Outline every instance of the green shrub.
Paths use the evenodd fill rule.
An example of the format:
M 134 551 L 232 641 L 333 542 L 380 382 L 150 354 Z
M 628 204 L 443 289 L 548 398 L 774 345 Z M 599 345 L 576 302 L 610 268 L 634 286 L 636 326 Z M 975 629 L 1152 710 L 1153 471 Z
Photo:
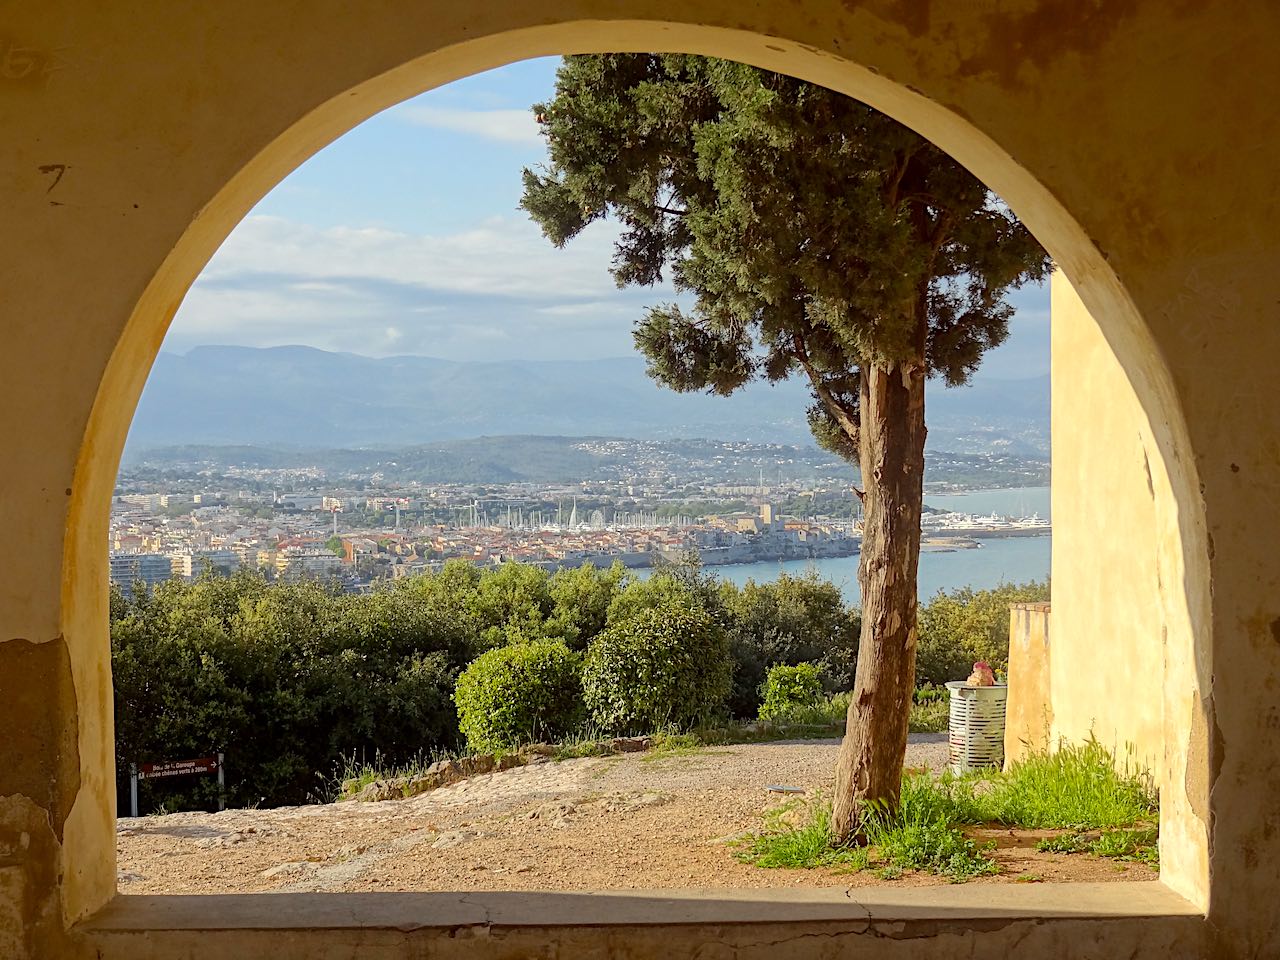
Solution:
M 949 593 L 941 592 L 919 608 L 916 677 L 917 684 L 942 684 L 967 677 L 976 661 L 986 661 L 997 671 L 1007 671 L 1010 621 L 1009 604 L 1049 600 L 1048 582 L 1024 584 L 1009 584 L 986 590 L 961 589 Z
M 611 625 L 594 639 L 589 646 L 583 674 L 584 697 L 594 723 L 607 730 L 623 733 L 650 732 L 670 725 L 683 730 L 723 712 L 732 681 L 728 637 L 714 618 L 698 606 L 670 604 L 646 609 Z
M 581 657 L 559 640 L 541 640 L 492 649 L 474 660 L 458 677 L 455 695 L 460 728 L 471 751 L 486 752 L 510 748 L 522 743 L 556 739 L 570 733 L 582 721 Z
M 823 690 L 821 676 L 817 667 L 810 663 L 801 663 L 794 666 L 779 664 L 770 668 L 761 689 L 763 700 L 758 716 L 763 721 L 786 722 L 799 710 L 812 710 L 820 704 L 823 698 Z
M 757 715 L 761 702 L 761 689 L 768 669 L 779 664 L 792 666 L 807 661 L 818 665 L 828 692 L 852 689 L 860 622 L 857 612 L 845 606 L 839 587 L 810 570 L 800 577 L 781 574 L 775 582 L 759 583 L 749 581 L 741 587 L 726 581 L 718 585 L 720 602 L 725 612 L 734 662 L 734 686 L 728 707 L 735 717 L 749 718 Z
M 247 571 L 231 577 L 208 575 L 190 583 L 175 580 L 130 597 L 115 589 L 110 606 L 118 784 L 123 809 L 127 809 L 128 764 L 226 753 L 227 802 L 232 806 L 302 803 L 315 794 L 321 777 L 344 757 L 379 752 L 397 764 L 418 754 L 457 745 L 456 713 L 451 698 L 457 669 L 468 655 L 468 641 L 456 620 L 417 601 L 415 592 L 398 583 L 363 595 L 348 595 L 329 585 L 312 581 L 271 583 Z M 178 778 L 140 783 L 140 808 L 147 812 L 162 802 L 169 811 L 216 806 L 216 782 L 211 778 Z
M 913 733 L 928 733 L 944 732 L 948 730 L 950 709 L 948 693 L 944 688 L 921 686 L 914 691 L 912 707 L 909 720 L 909 730 Z
M 563 636 L 572 649 L 581 650 L 606 626 L 609 608 L 615 599 L 631 588 L 635 578 L 616 560 L 610 568 L 603 569 L 587 563 L 577 568 L 562 568 L 553 574 L 548 583 L 550 595 L 554 605 L 548 632 Z

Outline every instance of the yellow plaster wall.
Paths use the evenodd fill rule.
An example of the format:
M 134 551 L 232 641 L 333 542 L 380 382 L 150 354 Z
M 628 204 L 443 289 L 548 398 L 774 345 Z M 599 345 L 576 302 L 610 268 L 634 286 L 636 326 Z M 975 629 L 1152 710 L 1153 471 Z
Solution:
M 1157 579 L 1163 672 L 1163 877 L 1208 910 L 1223 955 L 1254 956 L 1279 940 L 1280 797 L 1280 510 L 1280 409 L 1273 384 L 1280 347 L 1280 192 L 1274 188 L 1280 129 L 1275 120 L 1280 6 L 1262 2 L 993 0 L 980 4 L 847 0 L 743 4 L 734 0 L 464 0 L 294 3 L 53 0 L 0 7 L 0 407 L 0 664 L 11 687 L 48 690 L 48 703 L 7 720 L 30 734 L 0 741 L 0 942 L 43 958 L 63 951 L 63 926 L 100 908 L 115 890 L 104 525 L 120 450 L 145 376 L 186 288 L 240 217 L 297 163 L 377 110 L 437 84 L 531 55 L 609 50 L 676 50 L 725 56 L 784 71 L 860 97 L 930 137 L 1000 192 L 1047 247 L 1097 323 L 1143 413 L 1154 497 L 1144 523 L 1115 516 L 1117 526 L 1155 531 L 1150 550 L 1091 601 L 1151 649 L 1129 596 Z M 1056 524 L 1072 510 L 1099 509 L 1094 499 L 1055 506 Z M 1131 444 L 1116 455 L 1136 467 Z M 1083 715 L 1058 720 L 1078 730 Z
M 1088 312 L 1066 277 L 1057 272 L 1052 279 L 1052 439 L 1053 481 L 1052 608 L 1049 614 L 1048 677 L 1051 741 L 1078 742 L 1093 735 L 1123 761 L 1151 771 L 1160 790 L 1162 806 L 1162 875 L 1189 896 L 1207 869 L 1207 831 L 1199 812 L 1205 802 L 1203 781 L 1188 771 L 1188 744 L 1205 733 L 1192 719 L 1199 711 L 1202 696 L 1197 676 L 1194 626 L 1186 612 L 1183 587 L 1176 572 L 1181 563 L 1170 483 L 1152 439 L 1149 419 L 1095 317 Z
M 1010 638 L 1005 742 L 1005 768 L 1029 753 L 1048 748 L 1053 716 L 1053 706 L 1050 673 L 1051 643 L 1049 602 L 1012 604 L 1010 612 Z
M 1155 771 L 1162 761 L 1163 618 L 1156 567 L 1156 507 L 1148 451 L 1152 446 L 1143 410 L 1099 327 L 1060 273 L 1052 281 L 1052 404 L 1053 514 L 1051 634 L 1052 740 L 1080 741 L 1092 734 L 1120 757 L 1131 753 L 1135 762 Z

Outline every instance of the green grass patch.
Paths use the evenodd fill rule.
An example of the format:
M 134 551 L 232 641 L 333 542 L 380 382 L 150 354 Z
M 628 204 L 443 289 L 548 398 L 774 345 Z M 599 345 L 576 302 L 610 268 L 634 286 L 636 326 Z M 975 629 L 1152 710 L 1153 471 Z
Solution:
M 1006 775 L 991 777 L 991 790 L 980 798 L 985 819 L 1028 829 L 1054 828 L 1097 829 L 1128 826 L 1155 819 L 1158 814 L 1157 801 L 1146 774 L 1126 768 L 1118 771 L 1112 754 L 1095 739 L 1091 738 L 1080 745 L 1060 744 L 1056 751 L 1035 753 L 1014 764 Z
M 926 775 L 908 777 L 904 784 L 903 801 L 896 811 L 873 812 L 863 824 L 867 845 L 832 846 L 830 835 L 831 805 L 819 798 L 808 805 L 808 814 L 801 826 L 788 825 L 786 817 L 804 809 L 804 801 L 793 801 L 766 814 L 766 830 L 743 841 L 736 855 L 745 862 L 768 868 L 837 868 L 854 872 L 876 866 L 899 877 L 904 870 L 923 870 L 958 882 L 999 872 L 998 864 L 987 854 L 991 845 L 980 846 L 947 820 L 954 808 L 949 789 L 933 789 Z
M 657 762 L 673 758 L 703 755 L 709 752 L 709 746 L 698 734 L 688 733 L 683 734 L 663 732 L 653 735 L 651 748 L 640 757 L 642 762 Z
M 739 860 L 767 869 L 798 869 L 833 868 L 854 872 L 867 868 L 870 862 L 868 848 L 857 846 L 832 846 L 830 838 L 830 805 L 820 802 L 811 805 L 806 822 L 799 826 L 790 826 L 785 823 L 785 816 L 803 808 L 803 801 L 794 801 L 766 813 L 766 831 L 739 842 L 735 855 Z
M 988 854 L 995 844 L 978 845 L 955 825 L 976 822 L 976 807 L 972 791 L 964 781 L 947 777 L 935 778 L 928 774 L 905 776 L 899 806 L 893 810 L 873 804 L 863 824 L 863 832 L 880 859 L 900 868 L 922 870 L 960 882 L 979 876 L 1000 873 L 999 866 Z
M 600 729 L 592 727 L 584 727 L 572 735 L 564 738 L 553 745 L 553 751 L 550 755 L 553 760 L 565 760 L 612 755 L 614 752 L 608 740 Z
M 1067 854 L 1091 853 L 1096 856 L 1111 859 L 1144 863 L 1155 868 L 1159 863 L 1157 827 L 1139 826 L 1131 828 L 1104 830 L 1093 840 L 1078 831 L 1042 839 L 1037 845 L 1037 851 Z
M 899 805 L 894 809 L 872 804 L 862 826 L 866 847 L 832 847 L 829 840 L 830 805 L 820 800 L 810 802 L 807 820 L 800 826 L 788 825 L 802 800 L 769 813 L 764 831 L 742 842 L 736 855 L 744 861 L 767 867 L 877 869 L 898 875 L 905 870 L 923 870 L 959 882 L 1001 872 L 992 855 L 994 843 L 980 844 L 963 832 L 965 825 L 996 823 L 1023 829 L 1068 828 L 1071 832 L 1040 840 L 1038 850 L 1063 853 L 1088 853 L 1109 858 L 1158 864 L 1157 829 L 1149 825 L 1159 814 L 1146 774 L 1116 769 L 1112 755 L 1093 739 L 1079 746 L 1062 745 L 1057 752 L 1032 755 L 1007 772 L 965 777 L 924 773 L 904 775 Z M 1084 830 L 1102 831 L 1095 840 L 1083 834 Z
M 824 697 L 819 703 L 788 706 L 785 710 L 774 712 L 763 731 L 778 731 L 774 739 L 806 739 L 844 736 L 848 708 L 852 695 L 849 691 Z M 913 700 L 908 726 L 912 733 L 934 733 L 947 731 L 949 721 L 949 707 L 945 689 L 925 686 L 918 689 Z

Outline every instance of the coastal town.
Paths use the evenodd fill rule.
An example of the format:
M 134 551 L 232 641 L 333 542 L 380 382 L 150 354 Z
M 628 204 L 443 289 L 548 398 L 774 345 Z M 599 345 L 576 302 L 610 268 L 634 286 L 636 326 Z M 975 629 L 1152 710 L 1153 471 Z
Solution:
M 287 471 L 288 482 L 274 484 L 296 489 L 214 489 L 174 492 L 119 492 L 113 503 L 110 538 L 112 580 L 126 588 L 139 581 L 152 585 L 177 576 L 189 580 L 209 571 L 227 574 L 243 569 L 261 571 L 274 578 L 335 578 L 354 591 L 376 582 L 436 570 L 449 560 L 465 560 L 482 567 L 517 561 L 552 569 L 585 564 L 645 568 L 695 553 L 706 566 L 852 556 L 862 543 L 856 498 L 848 486 L 724 485 L 674 490 L 624 484 L 368 486 L 362 490 L 325 487 L 308 471 Z M 921 524 L 926 549 L 973 549 L 982 538 L 1049 534 L 1047 519 L 929 511 Z

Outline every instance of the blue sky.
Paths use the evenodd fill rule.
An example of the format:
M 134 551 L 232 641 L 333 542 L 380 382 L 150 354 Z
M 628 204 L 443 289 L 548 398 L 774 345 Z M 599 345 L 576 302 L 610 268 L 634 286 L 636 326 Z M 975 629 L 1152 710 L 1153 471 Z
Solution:
M 263 199 L 230 236 L 191 289 L 170 330 L 164 348 L 178 353 L 203 344 L 277 345 L 302 344 L 375 356 L 417 354 L 455 359 L 589 359 L 630 353 L 630 326 L 646 304 L 672 299 L 671 289 L 617 289 L 607 272 L 614 234 L 610 224 L 595 225 L 561 251 L 551 247 L 518 208 L 521 169 L 541 163 L 545 155 L 529 106 L 552 96 L 556 59 L 541 59 L 514 64 L 428 92 L 373 117 L 307 161 Z M 1004 379 L 1048 372 L 1048 287 L 1019 292 L 1013 337 L 986 360 L 984 374 Z

